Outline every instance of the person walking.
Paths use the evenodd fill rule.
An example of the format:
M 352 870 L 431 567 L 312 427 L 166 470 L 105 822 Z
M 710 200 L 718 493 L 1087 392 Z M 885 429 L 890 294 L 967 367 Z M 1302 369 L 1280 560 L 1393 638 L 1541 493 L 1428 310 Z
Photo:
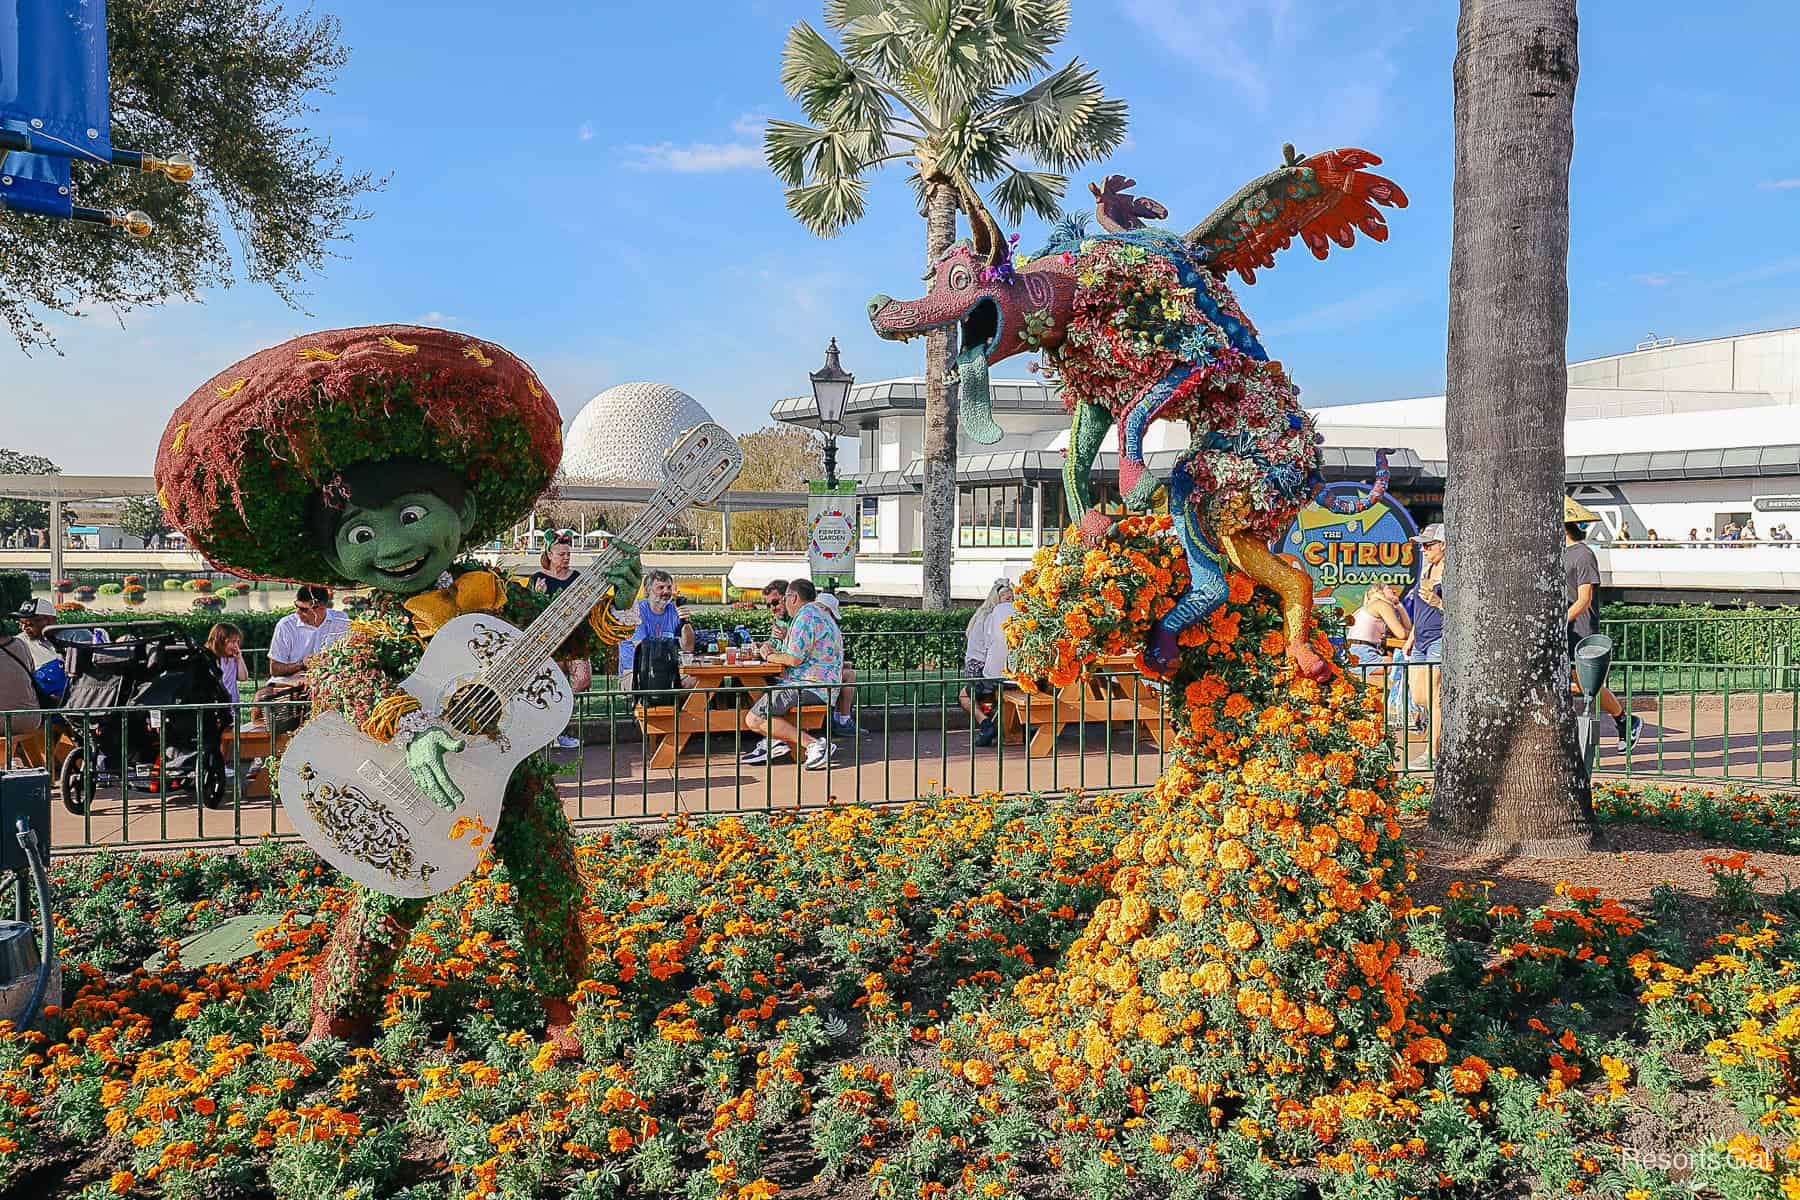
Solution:
M 1565 546 L 1563 558 L 1567 607 L 1567 642 L 1570 661 L 1573 665 L 1577 645 L 1584 638 L 1598 632 L 1598 588 L 1602 582 L 1597 557 L 1585 540 L 1589 521 L 1564 520 Z M 1617 723 L 1622 750 L 1630 752 L 1643 727 L 1643 718 L 1627 714 L 1611 689 L 1602 687 L 1598 704 Z

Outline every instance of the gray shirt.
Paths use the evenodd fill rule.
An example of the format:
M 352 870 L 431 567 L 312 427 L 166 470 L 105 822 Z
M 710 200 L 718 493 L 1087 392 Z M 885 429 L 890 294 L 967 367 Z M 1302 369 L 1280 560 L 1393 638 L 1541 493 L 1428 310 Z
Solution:
M 1585 584 L 1594 586 L 1594 596 L 1588 608 L 1568 624 L 1570 631 L 1581 638 L 1596 633 L 1599 613 L 1598 590 L 1602 581 L 1595 552 L 1584 541 L 1566 544 L 1563 558 L 1567 604 L 1571 606 L 1577 601 L 1579 587 Z

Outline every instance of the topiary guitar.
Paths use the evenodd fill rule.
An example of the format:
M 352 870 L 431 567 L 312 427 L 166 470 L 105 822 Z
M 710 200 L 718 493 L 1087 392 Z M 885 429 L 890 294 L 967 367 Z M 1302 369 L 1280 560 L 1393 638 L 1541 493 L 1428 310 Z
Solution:
M 435 631 L 415 671 L 402 682 L 397 707 L 411 710 L 397 719 L 423 726 L 408 746 L 378 740 L 336 711 L 321 711 L 298 732 L 281 757 L 279 794 L 294 827 L 320 855 L 358 883 L 393 896 L 424 897 L 448 890 L 472 871 L 496 829 L 508 779 L 522 760 L 557 737 L 572 715 L 575 700 L 567 678 L 550 655 L 606 596 L 612 548 L 523 630 L 485 612 L 455 616 Z M 690 504 L 711 502 L 732 483 L 742 466 L 742 450 L 728 431 L 711 422 L 685 432 L 665 456 L 665 482 L 617 541 L 640 545 Z M 446 806 L 418 785 L 408 755 L 434 736 L 456 754 L 433 756 L 441 795 L 463 799 Z

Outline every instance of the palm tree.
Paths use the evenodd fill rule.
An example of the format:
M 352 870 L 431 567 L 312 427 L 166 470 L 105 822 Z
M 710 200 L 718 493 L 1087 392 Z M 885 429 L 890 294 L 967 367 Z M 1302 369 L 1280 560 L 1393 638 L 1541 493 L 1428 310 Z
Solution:
M 1574 93 L 1578 74 L 1576 0 L 1462 0 L 1455 65 L 1455 176 L 1447 366 L 1448 477 L 1444 731 L 1430 824 L 1452 840 L 1497 852 L 1558 853 L 1586 850 L 1595 839 L 1588 782 L 1579 763 L 1565 634 L 1564 583 L 1560 567 L 1566 397 L 1567 266 Z
M 812 123 L 770 120 L 765 134 L 765 155 L 771 170 L 785 183 L 787 207 L 811 230 L 826 238 L 857 221 L 865 211 L 869 172 L 887 162 L 911 161 L 910 179 L 926 222 L 926 269 L 953 246 L 958 209 L 967 214 L 978 244 L 1001 250 L 1007 241 L 974 189 L 991 183 L 989 197 L 1003 220 L 1014 224 L 1028 211 L 1055 220 L 1070 169 L 1109 154 L 1125 137 L 1127 111 L 1124 102 L 1107 98 L 1095 72 L 1076 60 L 1052 71 L 1049 56 L 1068 30 L 1069 0 L 827 0 L 825 21 L 841 38 L 842 50 L 804 21 L 791 28 L 783 53 L 782 82 Z M 924 449 L 924 600 L 926 609 L 948 608 L 956 499 L 956 398 L 952 372 L 955 330 L 930 333 L 926 345 L 927 404 Z

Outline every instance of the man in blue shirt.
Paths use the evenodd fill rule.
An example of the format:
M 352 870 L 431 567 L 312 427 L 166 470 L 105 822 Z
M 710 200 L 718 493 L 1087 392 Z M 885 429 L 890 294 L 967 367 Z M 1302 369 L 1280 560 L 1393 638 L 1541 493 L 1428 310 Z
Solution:
M 633 671 L 637 646 L 647 638 L 678 638 L 683 652 L 692 654 L 694 647 L 694 630 L 676 596 L 673 577 L 666 571 L 659 568 L 648 571 L 645 576 L 645 597 L 636 604 L 636 629 L 631 638 L 619 646 L 620 683 L 624 692 L 631 693 L 633 685 Z M 692 689 L 698 682 L 685 674 L 681 679 L 681 686 Z

